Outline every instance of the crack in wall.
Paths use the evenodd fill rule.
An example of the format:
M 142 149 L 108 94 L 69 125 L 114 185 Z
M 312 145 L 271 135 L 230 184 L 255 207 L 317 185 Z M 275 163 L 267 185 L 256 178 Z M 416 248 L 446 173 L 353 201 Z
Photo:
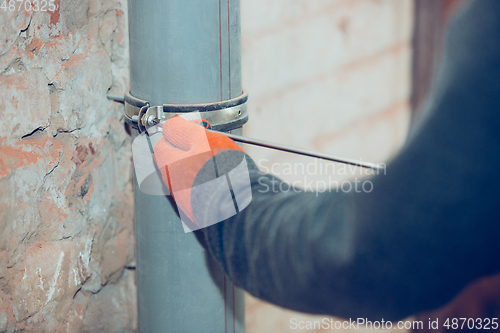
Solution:
M 45 127 L 41 127 L 41 126 L 35 129 L 31 132 L 22 136 L 21 139 L 25 139 L 30 137 L 36 134 L 37 133 L 42 132 L 49 126 Z

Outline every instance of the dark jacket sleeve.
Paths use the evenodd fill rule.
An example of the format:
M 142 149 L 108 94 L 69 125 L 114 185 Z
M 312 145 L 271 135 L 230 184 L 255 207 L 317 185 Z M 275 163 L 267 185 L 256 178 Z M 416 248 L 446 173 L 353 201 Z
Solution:
M 253 199 L 249 206 L 231 218 L 197 232 L 207 248 L 234 282 L 255 296 L 278 305 L 299 311 L 345 317 L 393 320 L 443 305 L 473 279 L 499 271 L 500 187 L 500 0 L 478 0 L 471 3 L 455 20 L 447 38 L 445 55 L 424 118 L 414 131 L 400 154 L 388 165 L 385 173 L 372 177 L 373 188 L 371 192 L 326 192 L 316 197 L 316 193 L 285 191 L 288 187 L 279 185 L 281 180 L 260 172 L 252 160 L 248 157 Z

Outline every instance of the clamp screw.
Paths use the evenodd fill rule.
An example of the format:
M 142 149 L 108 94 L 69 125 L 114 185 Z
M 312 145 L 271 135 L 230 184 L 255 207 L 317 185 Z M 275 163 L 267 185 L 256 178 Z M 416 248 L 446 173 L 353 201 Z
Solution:
M 147 122 L 147 126 L 153 126 L 159 123 L 160 121 L 159 119 L 151 115 L 147 118 L 146 124 Z

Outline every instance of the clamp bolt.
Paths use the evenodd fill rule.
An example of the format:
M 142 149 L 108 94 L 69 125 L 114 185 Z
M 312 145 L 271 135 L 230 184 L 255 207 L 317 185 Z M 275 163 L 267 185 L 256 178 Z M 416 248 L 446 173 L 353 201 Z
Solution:
M 159 119 L 151 115 L 147 118 L 146 124 L 147 122 L 147 126 L 153 126 L 159 123 L 160 121 Z

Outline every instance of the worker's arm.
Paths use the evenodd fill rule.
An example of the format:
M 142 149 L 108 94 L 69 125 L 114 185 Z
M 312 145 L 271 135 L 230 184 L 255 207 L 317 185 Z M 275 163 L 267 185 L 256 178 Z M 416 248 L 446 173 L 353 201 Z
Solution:
M 446 58 L 427 110 L 428 115 L 397 158 L 387 166 L 387 174 L 373 177 L 373 192 L 325 193 L 316 198 L 316 193 L 279 192 L 279 180 L 261 173 L 248 157 L 253 198 L 249 206 L 233 217 L 197 232 L 204 245 L 235 283 L 258 297 L 281 306 L 305 312 L 329 314 L 338 316 L 395 319 L 444 304 L 473 279 L 499 270 L 500 195 L 500 180 L 497 169 L 500 164 L 500 75 L 500 1 L 476 1 L 454 24 L 454 30 L 449 37 Z M 237 152 L 225 151 L 218 155 L 218 163 L 231 162 Z M 210 162 L 203 166 L 196 178 L 203 178 Z M 218 201 L 216 193 L 209 199 Z
M 272 176 L 259 174 L 255 165 L 251 164 L 253 200 L 247 208 L 229 220 L 201 230 L 208 249 L 217 259 L 232 280 L 255 296 L 279 305 L 301 311 L 349 317 L 399 318 L 444 304 L 471 280 L 499 270 L 500 236 L 500 179 L 498 172 L 500 155 L 500 1 L 475 1 L 454 23 L 448 39 L 445 60 L 427 108 L 428 115 L 401 153 L 387 168 L 387 174 L 372 178 L 374 186 L 372 193 L 325 193 L 318 198 L 312 193 L 273 193 Z M 279 183 L 273 187 L 279 191 Z

